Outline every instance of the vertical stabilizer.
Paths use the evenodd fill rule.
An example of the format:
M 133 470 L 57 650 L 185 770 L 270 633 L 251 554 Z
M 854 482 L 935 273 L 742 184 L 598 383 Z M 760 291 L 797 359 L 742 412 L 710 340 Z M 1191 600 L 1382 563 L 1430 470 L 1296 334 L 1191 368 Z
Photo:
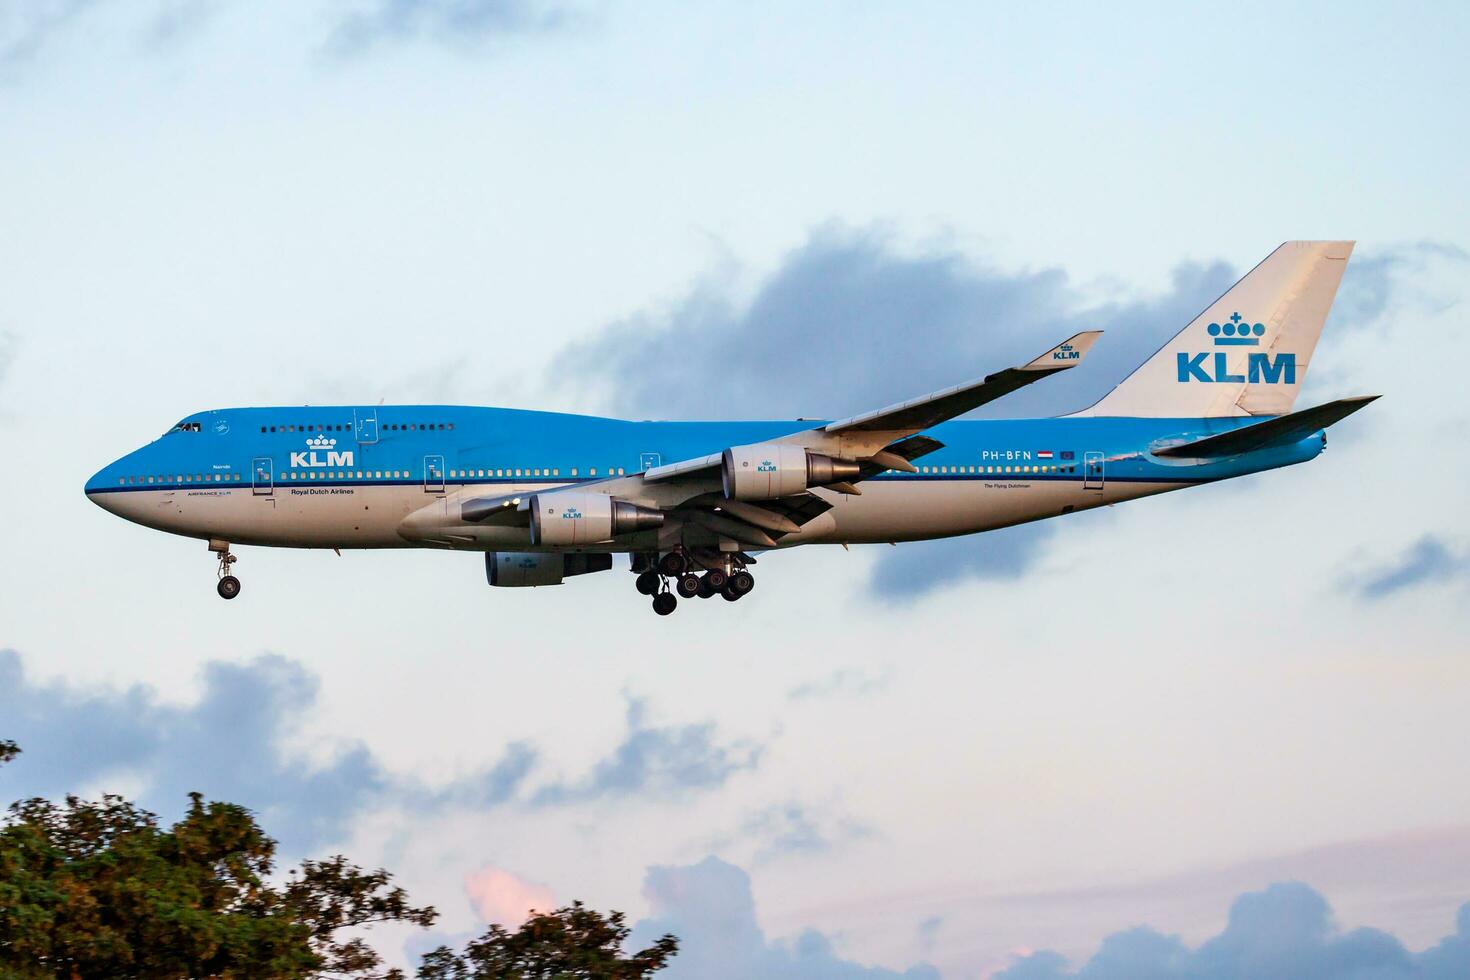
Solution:
M 1185 418 L 1287 414 L 1292 408 L 1354 244 L 1350 241 L 1290 241 L 1280 246 L 1095 405 L 1077 414 L 1087 416 L 1170 417 Z

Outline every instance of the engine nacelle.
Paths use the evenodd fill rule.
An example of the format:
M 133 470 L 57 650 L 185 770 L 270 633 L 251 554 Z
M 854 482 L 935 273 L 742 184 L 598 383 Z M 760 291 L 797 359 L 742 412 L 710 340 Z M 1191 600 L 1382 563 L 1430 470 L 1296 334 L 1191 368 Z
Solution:
M 597 493 L 563 491 L 531 496 L 531 543 L 543 546 L 580 546 L 607 541 L 617 536 L 661 527 L 664 521 L 664 512 Z
M 726 449 L 722 456 L 723 489 L 726 497 L 743 500 L 773 499 L 798 493 L 810 488 L 853 479 L 860 475 L 861 468 L 859 463 L 808 451 L 803 447 L 777 443 L 763 443 Z
M 553 553 L 512 553 L 490 552 L 485 556 L 487 576 L 490 585 L 497 587 L 530 587 L 561 584 L 564 577 L 609 570 L 612 566 L 612 555 L 608 553 L 557 554 Z

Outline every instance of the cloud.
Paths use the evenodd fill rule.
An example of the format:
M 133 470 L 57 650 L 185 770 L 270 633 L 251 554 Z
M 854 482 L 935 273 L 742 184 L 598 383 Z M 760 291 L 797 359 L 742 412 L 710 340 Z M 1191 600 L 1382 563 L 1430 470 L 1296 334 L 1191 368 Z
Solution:
M 317 679 L 298 664 L 277 656 L 264 656 L 244 664 L 213 662 L 204 667 L 204 693 L 195 705 L 180 707 L 163 704 L 149 687 L 90 691 L 59 683 L 43 684 L 26 678 L 17 653 L 0 650 L 0 717 L 26 752 L 6 779 L 15 794 L 55 796 L 91 785 L 141 784 L 143 802 L 164 813 L 179 810 L 190 790 L 241 803 L 258 811 L 273 834 L 303 848 L 339 836 L 347 819 L 368 800 L 384 792 L 390 780 L 363 744 L 344 741 L 327 764 L 313 768 L 288 752 L 281 743 L 313 709 L 318 693 Z
M 722 786 L 734 773 L 755 768 L 759 761 L 762 747 L 751 742 L 717 743 L 713 722 L 659 727 L 648 723 L 646 700 L 629 697 L 626 712 L 626 733 L 622 741 L 584 777 L 573 782 L 548 784 L 536 792 L 531 802 L 540 805 L 559 805 L 613 797 L 677 794 Z
M 1330 327 L 1351 330 L 1364 329 L 1375 325 L 1408 295 L 1434 306 L 1435 300 L 1421 288 L 1408 286 L 1408 278 L 1421 281 L 1428 266 L 1434 262 L 1449 262 L 1460 264 L 1470 261 L 1470 255 L 1456 245 L 1427 241 L 1422 241 L 1374 250 L 1357 249 L 1345 273 L 1331 313 Z
M 555 896 L 549 887 L 526 880 L 508 871 L 492 866 L 487 866 L 465 877 L 465 890 L 478 914 L 488 923 L 497 923 L 509 929 L 516 929 L 529 918 L 531 911 L 550 911 L 555 908 Z
M 17 357 L 18 340 L 14 334 L 7 332 L 0 332 L 0 386 L 2 388 Z
M 528 799 L 523 790 L 541 758 L 535 746 L 525 740 L 511 741 L 491 767 L 436 787 L 391 774 L 361 741 L 335 742 L 328 762 L 314 767 L 285 747 L 316 707 L 320 681 L 303 666 L 282 656 L 262 656 L 243 664 L 212 661 L 203 668 L 203 694 L 195 705 L 177 706 L 161 702 L 152 688 L 100 689 L 31 680 L 15 651 L 0 650 L 0 715 L 5 737 L 17 741 L 26 752 L 6 770 L 7 792 L 17 797 L 125 791 L 161 814 L 180 812 L 191 790 L 252 808 L 281 843 L 301 851 L 339 839 L 357 814 L 382 805 L 422 812 L 452 808 L 486 809 L 506 805 L 566 805 L 613 797 L 653 798 L 663 794 L 682 795 L 720 787 L 735 773 L 756 767 L 762 747 L 751 742 L 718 742 L 713 723 L 659 726 L 647 723 L 647 702 L 629 698 L 625 738 L 580 781 L 547 784 Z
M 191 39 L 202 30 L 224 5 L 225 0 L 162 0 L 143 33 L 144 43 L 155 48 L 162 48 Z
M 870 587 L 878 596 L 891 600 L 919 598 L 947 584 L 962 580 L 1001 581 L 1020 579 L 1035 567 L 1045 552 L 1045 545 L 1058 530 L 1053 522 L 1037 522 L 988 532 L 980 536 L 966 536 L 921 543 L 918 547 L 908 544 L 884 555 L 874 568 Z
M 545 0 L 370 0 L 342 17 L 331 36 L 330 48 L 340 54 L 357 54 L 382 42 L 397 42 L 425 39 L 460 45 L 479 44 L 496 37 L 547 33 L 567 29 L 584 21 L 585 15 L 577 6 Z
M 597 336 L 569 347 L 558 356 L 553 373 L 606 387 L 609 410 L 635 417 L 838 417 L 891 403 L 1027 360 L 1073 333 L 1102 326 L 1112 330 L 1084 370 L 1064 373 L 999 401 L 980 414 L 1022 416 L 1054 413 L 1089 405 L 1232 282 L 1235 274 L 1224 263 L 1180 265 L 1163 297 L 1091 306 L 1065 271 L 1055 268 L 1012 272 L 984 265 L 951 248 L 905 251 L 887 232 L 830 225 L 815 229 L 743 303 L 721 281 L 705 280 L 667 310 L 644 312 L 610 324 Z M 709 378 L 739 398 L 711 400 Z M 622 383 L 629 375 L 641 378 L 637 386 Z
M 483 773 L 464 777 L 437 791 L 429 792 L 414 786 L 413 799 L 420 801 L 420 805 L 431 809 L 452 806 L 482 809 L 512 802 L 539 759 L 539 754 L 532 744 L 523 740 L 509 743 L 496 763 Z
M 644 895 L 650 906 L 651 918 L 638 922 L 629 941 L 633 948 L 641 948 L 668 931 L 680 938 L 680 952 L 661 976 L 671 980 L 738 980 L 753 977 L 782 980 L 937 980 L 939 974 L 931 966 L 921 965 L 902 973 L 855 963 L 837 956 L 828 937 L 811 929 L 790 940 L 768 941 L 757 922 L 749 876 L 742 869 L 709 856 L 696 865 L 650 867 L 645 880 Z
M 781 858 L 818 855 L 828 853 L 843 845 L 873 836 L 872 828 L 835 811 L 830 807 L 814 807 L 788 801 L 751 812 L 733 833 L 708 841 L 708 850 L 724 850 L 737 846 L 753 847 L 751 860 L 754 865 L 764 865 Z
M 1349 585 L 1364 599 L 1378 600 L 1425 583 L 1438 585 L 1470 577 L 1470 550 L 1458 549 L 1433 534 L 1426 534 L 1395 559 L 1350 580 Z
M 803 700 L 844 695 L 861 696 L 884 689 L 890 681 L 890 674 L 886 668 L 880 673 L 869 674 L 850 668 L 841 668 L 823 677 L 802 683 L 788 691 L 789 700 Z
M 932 949 L 937 938 L 944 924 L 944 915 L 933 915 L 921 920 L 916 928 L 917 937 L 921 947 L 927 951 Z
M 97 0 L 28 0 L 28 2 L 0 5 L 0 69 L 10 69 L 29 62 L 61 31 L 78 15 L 96 4 Z
M 1233 902 L 1225 930 L 1192 950 L 1177 938 L 1143 926 L 1107 936 L 1093 956 L 1075 972 L 1069 971 L 1063 956 L 1047 951 L 1031 954 L 994 976 L 996 980 L 1227 980 L 1244 977 L 1268 980 L 1309 977 L 1337 980 L 1441 980 L 1470 975 L 1470 902 L 1459 910 L 1456 933 L 1425 952 L 1412 954 L 1392 934 L 1365 927 L 1343 932 L 1335 926 L 1326 899 L 1305 884 L 1290 881 L 1241 895 Z

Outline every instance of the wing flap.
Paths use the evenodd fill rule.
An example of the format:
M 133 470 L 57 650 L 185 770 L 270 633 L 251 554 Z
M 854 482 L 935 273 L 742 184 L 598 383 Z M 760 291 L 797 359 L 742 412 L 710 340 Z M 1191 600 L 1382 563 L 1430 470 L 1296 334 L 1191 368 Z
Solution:
M 709 455 L 651 468 L 642 473 L 643 479 L 647 482 L 656 482 L 707 469 L 720 467 L 723 453 L 718 452 Z

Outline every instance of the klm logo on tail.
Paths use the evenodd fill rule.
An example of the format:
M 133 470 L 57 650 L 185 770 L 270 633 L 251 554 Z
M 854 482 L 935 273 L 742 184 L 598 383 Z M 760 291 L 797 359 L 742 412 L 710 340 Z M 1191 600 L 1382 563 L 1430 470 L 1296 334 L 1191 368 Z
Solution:
M 1296 385 L 1296 355 L 1292 352 L 1282 352 L 1273 357 L 1267 352 L 1248 352 L 1245 375 L 1230 372 L 1227 352 L 1215 351 L 1212 359 L 1208 352 L 1195 354 L 1181 353 L 1176 354 L 1178 382 L 1274 384 Z M 1266 328 L 1264 324 L 1244 322 L 1240 314 L 1236 311 L 1224 324 L 1208 323 L 1207 330 L 1215 347 L 1258 346 Z

